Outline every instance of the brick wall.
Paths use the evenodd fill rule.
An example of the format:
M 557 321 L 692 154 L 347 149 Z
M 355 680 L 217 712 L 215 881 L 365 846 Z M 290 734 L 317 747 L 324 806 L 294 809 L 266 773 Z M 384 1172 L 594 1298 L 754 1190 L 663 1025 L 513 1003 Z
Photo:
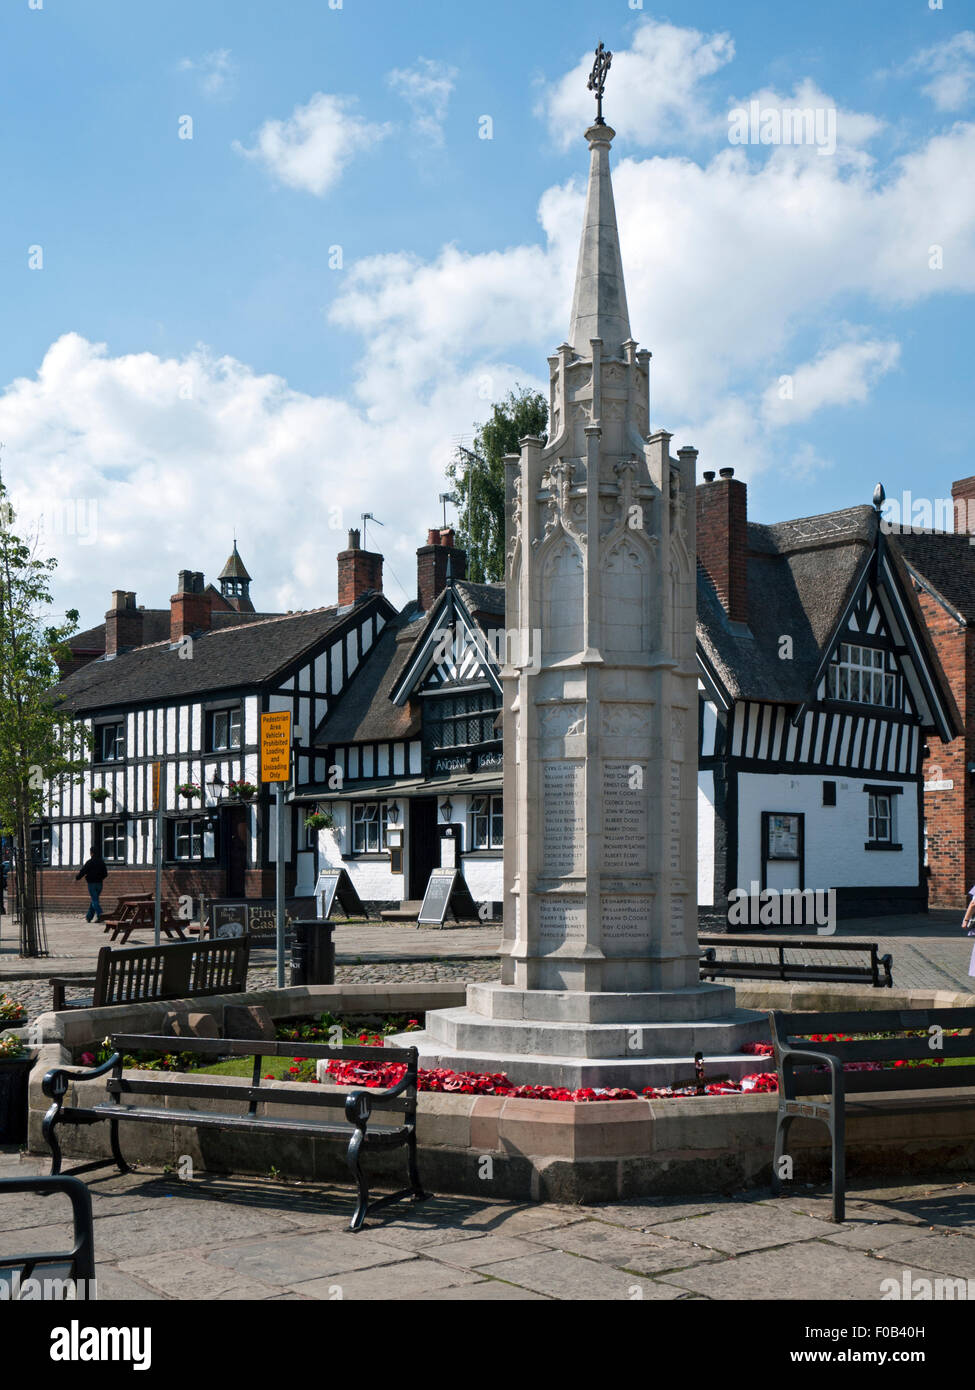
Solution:
M 417 549 L 417 592 L 419 605 L 423 612 L 429 612 L 437 598 L 446 586 L 448 558 L 450 560 L 453 580 L 463 580 L 466 576 L 466 552 L 454 546 L 454 533 L 451 528 L 439 529 L 428 530 L 428 545 Z
M 714 584 L 718 595 L 730 619 L 747 623 L 747 488 L 745 483 L 733 478 L 731 469 L 723 469 L 719 480 L 706 480 L 696 488 L 697 557 Z
M 362 550 L 359 545 L 360 533 L 357 529 L 349 533 L 349 548 L 338 554 L 338 604 L 343 606 L 354 604 L 359 597 L 370 591 L 382 592 L 383 555 Z
M 227 873 L 223 867 L 179 866 L 163 866 L 163 896 L 169 903 L 185 895 L 192 897 L 195 905 L 201 897 L 227 897 Z M 86 880 L 75 881 L 77 868 L 49 868 L 39 871 L 39 884 L 44 908 L 54 911 L 77 911 L 80 917 L 87 911 L 89 901 Z M 152 866 L 109 866 L 109 875 L 103 888 L 101 900 L 104 912 L 113 907 L 120 896 L 137 893 L 154 893 L 155 873 Z M 249 898 L 273 898 L 275 891 L 274 870 L 249 869 L 244 872 L 245 896 Z M 286 867 L 286 894 L 292 894 L 295 875 L 294 870 Z
M 968 762 L 975 759 L 975 731 L 967 720 L 967 690 L 975 680 L 975 638 L 923 590 L 917 594 L 927 625 L 968 732 L 947 744 L 932 735 L 928 740 L 929 753 L 924 762 L 924 781 L 951 781 L 951 789 L 924 791 L 924 812 L 928 833 L 929 907 L 963 909 L 967 902 L 967 891 L 975 882 L 975 795 L 967 769 Z

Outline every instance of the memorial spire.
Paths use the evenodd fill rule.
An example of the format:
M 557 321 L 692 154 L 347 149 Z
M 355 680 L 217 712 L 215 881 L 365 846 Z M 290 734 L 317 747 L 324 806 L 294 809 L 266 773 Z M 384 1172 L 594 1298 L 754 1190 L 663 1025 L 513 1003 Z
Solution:
M 608 153 L 615 131 L 602 118 L 602 100 L 606 75 L 613 57 L 599 43 L 588 85 L 597 99 L 597 118 L 586 132 L 591 158 L 584 224 L 578 261 L 568 342 L 579 356 L 587 357 L 591 354 L 590 339 L 601 338 L 603 357 L 622 357 L 622 344 L 631 338 Z

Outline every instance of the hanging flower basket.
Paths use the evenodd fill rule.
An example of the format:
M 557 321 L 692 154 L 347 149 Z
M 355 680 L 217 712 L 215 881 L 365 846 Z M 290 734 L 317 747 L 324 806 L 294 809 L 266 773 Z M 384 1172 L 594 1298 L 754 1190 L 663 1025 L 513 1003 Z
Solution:
M 232 800 L 245 801 L 250 801 L 256 793 L 257 789 L 255 785 L 245 780 L 239 781 L 232 781 L 227 784 L 227 791 L 229 796 Z
M 333 815 L 329 812 L 316 811 L 310 813 L 305 817 L 304 824 L 307 829 L 317 831 L 333 828 L 335 823 Z
M 105 802 L 111 795 L 110 789 L 103 787 L 96 787 L 91 790 L 91 797 L 94 802 L 101 804 Z
M 199 798 L 201 794 L 201 789 L 199 785 L 191 782 L 180 783 L 177 789 L 180 795 L 188 799 L 192 799 Z
M 7 1025 L 24 1023 L 27 1019 L 27 1012 L 23 1004 L 5 993 L 0 992 L 0 1024 Z

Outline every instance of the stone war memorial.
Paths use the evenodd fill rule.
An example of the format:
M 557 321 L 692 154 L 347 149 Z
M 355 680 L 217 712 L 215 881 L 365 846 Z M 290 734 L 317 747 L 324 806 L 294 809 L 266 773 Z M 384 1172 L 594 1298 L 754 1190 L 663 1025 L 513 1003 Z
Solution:
M 471 984 L 465 1007 L 430 1012 L 420 1042 L 422 1065 L 486 1072 L 504 1070 L 515 1081 L 579 1087 L 665 1085 L 692 1076 L 696 1052 L 725 1075 L 748 1071 L 754 1060 L 739 1050 L 767 1032 L 764 1016 L 736 1008 L 731 985 L 699 984 L 696 867 L 697 671 L 695 662 L 695 449 L 670 454 L 670 433 L 649 426 L 650 353 L 631 334 L 609 160 L 614 131 L 601 117 L 601 88 L 608 56 L 598 54 L 591 85 L 598 90 L 600 115 L 585 133 L 591 155 L 586 205 L 567 340 L 550 357 L 550 438 L 524 440 L 506 467 L 506 616 L 512 657 L 504 671 L 503 739 L 506 751 L 503 934 L 501 984 Z M 540 649 L 540 663 L 519 664 L 519 654 Z

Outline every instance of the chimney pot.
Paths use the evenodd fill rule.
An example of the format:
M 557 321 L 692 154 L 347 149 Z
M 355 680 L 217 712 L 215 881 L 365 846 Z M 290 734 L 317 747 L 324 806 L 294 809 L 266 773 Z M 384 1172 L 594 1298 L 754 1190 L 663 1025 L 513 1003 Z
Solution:
M 703 471 L 703 482 L 710 483 L 714 481 L 716 475 L 714 471 Z
M 734 475 L 734 467 L 724 467 L 719 470 L 719 476 L 723 479 L 731 479 Z

